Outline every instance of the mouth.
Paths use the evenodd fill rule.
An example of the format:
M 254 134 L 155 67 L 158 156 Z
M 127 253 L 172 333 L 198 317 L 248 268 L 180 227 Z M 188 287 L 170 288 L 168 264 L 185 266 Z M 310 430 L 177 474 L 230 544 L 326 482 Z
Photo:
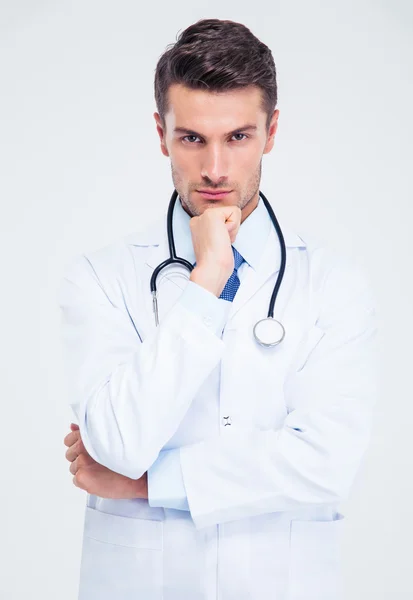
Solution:
M 228 196 L 232 191 L 232 190 L 227 191 L 225 190 L 210 191 L 208 190 L 197 190 L 197 194 L 198 192 L 203 198 L 208 199 L 217 200 L 222 199 Z

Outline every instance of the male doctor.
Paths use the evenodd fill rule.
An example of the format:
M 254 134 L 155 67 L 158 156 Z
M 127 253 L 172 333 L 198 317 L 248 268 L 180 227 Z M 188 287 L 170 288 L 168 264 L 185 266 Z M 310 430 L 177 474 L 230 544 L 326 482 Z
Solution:
M 190 274 L 176 265 L 164 271 L 158 280 L 159 325 L 155 325 L 149 281 L 155 267 L 169 257 L 165 215 L 143 231 L 136 231 L 100 249 L 76 257 L 66 269 L 59 291 L 70 402 L 78 421 L 64 439 L 74 484 L 87 492 L 78 600 L 337 600 L 341 597 L 340 542 L 344 517 L 338 506 L 348 495 L 368 443 L 376 391 L 374 339 L 376 331 L 374 303 L 367 279 L 360 268 L 307 235 L 299 235 L 281 224 L 287 250 L 286 267 L 274 314 L 285 325 L 285 339 L 271 349 L 258 344 L 253 335 L 254 324 L 265 316 L 280 266 L 280 243 L 259 193 L 262 157 L 272 149 L 278 121 L 276 71 L 271 51 L 240 23 L 207 18 L 188 27 L 160 58 L 155 73 L 156 122 L 162 153 L 170 159 L 173 183 L 179 195 L 172 216 L 177 255 L 196 265 Z

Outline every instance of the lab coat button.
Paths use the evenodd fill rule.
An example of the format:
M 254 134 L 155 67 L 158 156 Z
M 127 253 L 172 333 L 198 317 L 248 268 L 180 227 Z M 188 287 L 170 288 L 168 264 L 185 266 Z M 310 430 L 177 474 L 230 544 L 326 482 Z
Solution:
M 232 424 L 231 417 L 229 416 L 225 416 L 222 418 L 222 422 L 223 426 L 227 426 Z
M 212 322 L 212 318 L 209 316 L 205 316 L 203 320 L 204 322 L 207 326 L 211 326 Z

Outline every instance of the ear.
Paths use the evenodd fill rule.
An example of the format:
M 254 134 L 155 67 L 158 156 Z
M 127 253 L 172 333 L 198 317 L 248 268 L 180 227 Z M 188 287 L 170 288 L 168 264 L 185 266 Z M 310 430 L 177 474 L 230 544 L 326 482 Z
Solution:
M 160 140 L 161 151 L 165 156 L 169 156 L 169 153 L 167 149 L 165 137 L 165 130 L 160 117 L 159 113 L 155 112 L 153 116 L 154 116 L 157 125 L 156 126 L 157 130 Z
M 279 111 L 280 110 L 276 109 L 273 114 L 271 120 L 269 128 L 267 140 L 264 149 L 263 154 L 269 153 L 272 149 L 274 144 L 274 137 L 277 130 L 278 122 Z

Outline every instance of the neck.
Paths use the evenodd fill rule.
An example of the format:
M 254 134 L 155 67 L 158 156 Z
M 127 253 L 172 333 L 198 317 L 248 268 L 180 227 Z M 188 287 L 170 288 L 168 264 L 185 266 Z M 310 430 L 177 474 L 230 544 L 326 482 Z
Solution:
M 253 197 L 242 210 L 241 219 L 241 223 L 255 210 L 258 204 L 259 200 L 259 189 Z

